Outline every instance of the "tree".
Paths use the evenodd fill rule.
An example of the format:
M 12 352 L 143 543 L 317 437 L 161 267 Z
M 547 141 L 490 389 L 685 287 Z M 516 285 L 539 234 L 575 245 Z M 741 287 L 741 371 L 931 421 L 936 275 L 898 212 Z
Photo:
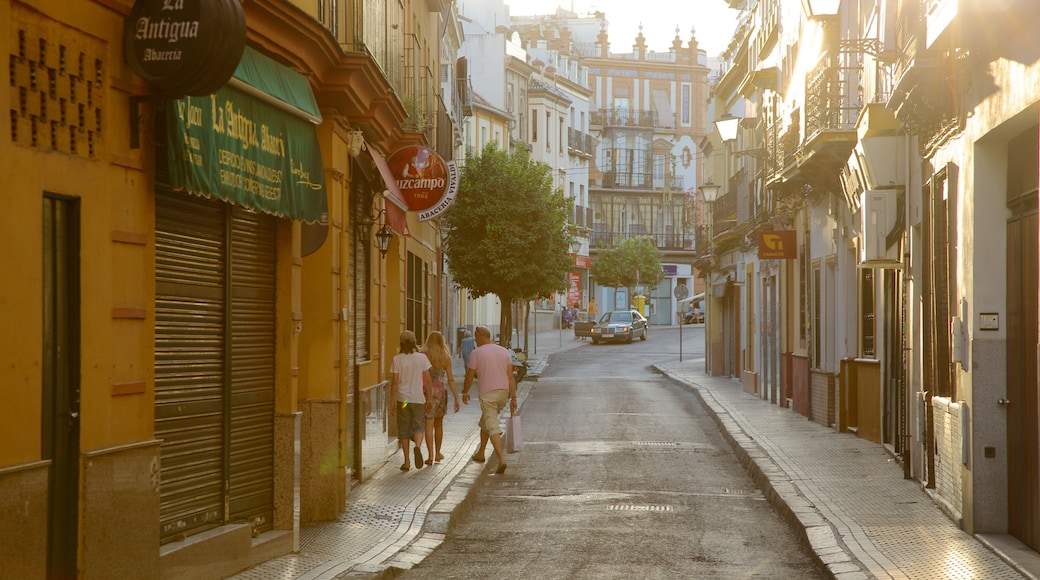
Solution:
M 506 345 L 512 330 L 512 303 L 521 302 L 526 306 L 529 301 L 565 290 L 567 286 L 566 274 L 573 262 L 568 255 L 571 238 L 566 224 L 571 202 L 564 197 L 562 190 L 553 188 L 551 170 L 547 165 L 531 160 L 522 148 L 512 153 L 500 150 L 491 142 L 478 156 L 469 154 L 461 171 L 459 189 L 455 201 L 445 219 L 446 233 L 444 245 L 450 273 L 459 285 L 468 289 L 471 296 L 477 297 L 494 294 L 501 300 L 500 342 Z
M 602 252 L 592 264 L 592 276 L 599 284 L 615 288 L 640 286 L 656 286 L 662 278 L 660 251 L 649 239 L 645 238 L 627 238 L 612 248 Z

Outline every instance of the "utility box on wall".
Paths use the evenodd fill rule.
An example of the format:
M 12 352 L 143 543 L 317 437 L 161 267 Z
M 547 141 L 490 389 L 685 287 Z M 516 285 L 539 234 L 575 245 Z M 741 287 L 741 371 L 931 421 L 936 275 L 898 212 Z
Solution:
M 892 189 L 868 190 L 862 193 L 861 206 L 860 210 L 862 243 L 860 247 L 860 258 L 861 266 L 871 268 L 896 268 L 902 266 L 899 256 L 899 247 L 897 243 L 889 246 L 887 238 L 897 222 L 899 208 L 897 202 L 898 190 Z

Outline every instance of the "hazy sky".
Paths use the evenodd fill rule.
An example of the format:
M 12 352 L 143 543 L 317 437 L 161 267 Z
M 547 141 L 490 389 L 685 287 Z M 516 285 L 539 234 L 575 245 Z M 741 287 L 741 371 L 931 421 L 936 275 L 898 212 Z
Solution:
M 685 45 L 689 40 L 691 27 L 696 30 L 696 37 L 701 48 L 707 51 L 708 56 L 717 56 L 727 45 L 735 29 L 738 12 L 728 8 L 726 0 L 506 0 L 512 15 L 552 14 L 559 7 L 574 11 L 581 17 L 597 10 L 604 12 L 609 23 L 610 44 L 613 52 L 629 52 L 638 32 L 638 28 L 641 22 L 649 48 L 656 51 L 668 51 L 675 36 L 676 25 L 680 28 L 679 36 Z

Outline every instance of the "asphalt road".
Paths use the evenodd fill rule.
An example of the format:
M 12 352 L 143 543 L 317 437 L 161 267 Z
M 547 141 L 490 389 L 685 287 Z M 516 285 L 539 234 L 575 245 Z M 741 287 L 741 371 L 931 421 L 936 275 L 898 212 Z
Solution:
M 563 579 L 736 578 L 805 579 L 824 578 L 790 529 L 772 510 L 724 442 L 712 422 L 693 397 L 651 370 L 651 363 L 677 358 L 679 329 L 652 329 L 646 343 L 585 345 L 556 355 L 523 405 L 525 450 L 508 458 L 510 466 L 504 475 L 488 475 L 470 512 L 455 527 L 443 544 L 402 578 L 440 579 L 529 578 Z M 684 356 L 703 356 L 703 330 L 696 326 L 683 328 Z

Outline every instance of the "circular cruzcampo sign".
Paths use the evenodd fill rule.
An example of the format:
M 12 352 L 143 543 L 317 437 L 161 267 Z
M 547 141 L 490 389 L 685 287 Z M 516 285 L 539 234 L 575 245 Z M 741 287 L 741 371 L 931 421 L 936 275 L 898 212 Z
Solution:
M 126 60 L 132 70 L 155 87 L 166 93 L 177 96 L 190 95 L 198 96 L 210 94 L 225 84 L 237 68 L 246 44 L 246 30 L 245 15 L 239 0 L 136 0 L 124 23 L 123 43 Z
M 449 207 L 454 199 L 458 183 L 458 173 L 454 162 L 446 162 L 433 150 L 423 146 L 409 146 L 396 151 L 387 160 L 387 165 L 395 177 L 397 186 L 410 210 L 419 213 L 419 219 L 423 221 L 435 217 Z

